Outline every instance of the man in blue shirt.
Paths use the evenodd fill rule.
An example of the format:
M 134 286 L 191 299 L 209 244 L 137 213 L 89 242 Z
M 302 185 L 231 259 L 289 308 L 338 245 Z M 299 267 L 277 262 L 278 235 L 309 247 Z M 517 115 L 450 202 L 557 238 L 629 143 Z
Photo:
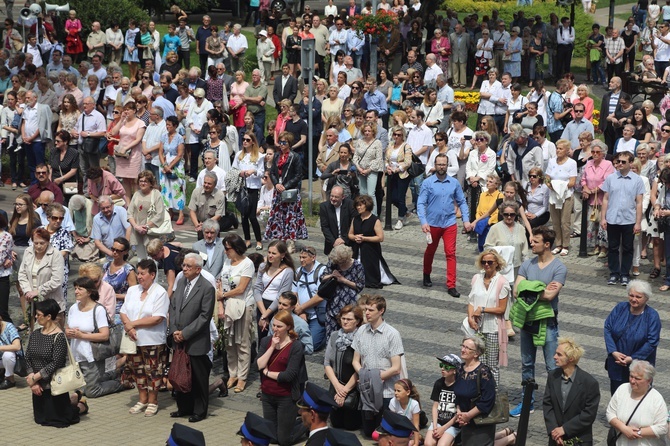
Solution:
M 610 272 L 609 285 L 615 285 L 620 281 L 622 286 L 627 286 L 630 280 L 630 269 L 632 264 L 634 235 L 641 233 L 642 201 L 645 190 L 643 183 L 638 175 L 630 171 L 634 156 L 631 152 L 625 151 L 616 154 L 613 161 L 614 165 L 617 170 L 606 178 L 600 189 L 605 192 L 601 212 L 601 227 L 608 232 L 608 265 Z M 621 264 L 618 260 L 621 247 Z
M 440 238 L 444 239 L 444 247 L 447 264 L 447 282 L 448 294 L 457 298 L 461 296 L 456 287 L 456 245 L 457 227 L 454 201 L 460 207 L 465 230 L 470 231 L 472 227 L 468 220 L 469 210 L 463 192 L 457 180 L 447 175 L 448 159 L 446 154 L 438 154 L 435 159 L 435 174 L 423 181 L 417 204 L 417 213 L 422 226 L 422 230 L 426 235 L 428 243 L 423 260 L 423 285 L 427 287 L 432 286 L 430 275 L 435 252 L 439 244 Z
M 366 83 L 367 91 L 364 96 L 364 98 L 367 104 L 367 111 L 375 110 L 377 112 L 378 116 L 384 118 L 388 113 L 387 99 L 385 95 L 376 89 L 377 87 L 377 81 L 369 79 Z
M 98 201 L 100 212 L 94 216 L 91 234 L 91 238 L 102 254 L 106 255 L 108 259 L 112 259 L 112 248 L 115 238 L 119 237 L 123 237 L 130 241 L 130 235 L 131 227 L 127 220 L 127 213 L 124 207 L 114 205 L 112 200 L 109 196 L 101 195 Z

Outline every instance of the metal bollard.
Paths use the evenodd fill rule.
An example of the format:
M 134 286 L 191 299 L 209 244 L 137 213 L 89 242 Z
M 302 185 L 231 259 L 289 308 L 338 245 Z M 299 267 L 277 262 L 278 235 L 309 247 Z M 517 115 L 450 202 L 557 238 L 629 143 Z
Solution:
M 533 378 L 521 384 L 524 386 L 524 393 L 522 410 L 520 416 L 517 431 L 517 438 L 515 444 L 517 446 L 525 446 L 528 432 L 528 428 L 530 412 L 530 408 L 533 396 L 533 392 L 539 388 Z
M 582 200 L 581 231 L 580 238 L 579 257 L 587 257 L 587 234 L 588 230 L 589 216 L 590 212 L 588 204 L 588 198 Z

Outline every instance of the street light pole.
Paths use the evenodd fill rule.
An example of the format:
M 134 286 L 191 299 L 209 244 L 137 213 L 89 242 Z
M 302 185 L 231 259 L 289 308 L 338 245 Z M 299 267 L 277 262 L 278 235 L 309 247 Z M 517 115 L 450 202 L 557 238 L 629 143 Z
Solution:
M 314 94 L 312 78 L 314 74 L 315 56 L 315 39 L 302 39 L 301 57 L 302 77 L 309 87 L 308 100 L 308 144 L 307 143 L 308 151 L 308 214 L 312 216 L 313 168 L 312 170 L 313 161 L 313 119 L 312 106 Z
M 376 80 L 377 74 L 378 56 L 377 47 L 377 43 L 373 41 L 373 37 L 370 35 L 370 59 L 369 76 Z M 372 0 L 372 14 L 376 14 L 377 8 L 377 0 Z

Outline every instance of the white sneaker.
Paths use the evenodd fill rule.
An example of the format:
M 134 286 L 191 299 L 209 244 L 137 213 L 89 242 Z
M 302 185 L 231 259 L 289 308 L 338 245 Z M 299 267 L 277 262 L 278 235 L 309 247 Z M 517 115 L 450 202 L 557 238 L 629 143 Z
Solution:
M 402 219 L 399 219 L 394 227 L 395 230 L 400 230 L 402 229 L 404 225 Z
M 190 177 L 188 181 L 191 183 L 197 182 L 196 181 L 196 179 L 192 177 Z

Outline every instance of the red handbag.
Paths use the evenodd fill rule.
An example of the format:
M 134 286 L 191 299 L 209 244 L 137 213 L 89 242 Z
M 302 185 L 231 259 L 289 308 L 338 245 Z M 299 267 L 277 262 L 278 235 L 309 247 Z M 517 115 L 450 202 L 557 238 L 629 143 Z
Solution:
M 192 385 L 192 375 L 190 359 L 186 352 L 183 344 L 177 344 L 173 352 L 173 356 L 168 375 L 168 379 L 176 392 L 187 393 L 191 391 Z

